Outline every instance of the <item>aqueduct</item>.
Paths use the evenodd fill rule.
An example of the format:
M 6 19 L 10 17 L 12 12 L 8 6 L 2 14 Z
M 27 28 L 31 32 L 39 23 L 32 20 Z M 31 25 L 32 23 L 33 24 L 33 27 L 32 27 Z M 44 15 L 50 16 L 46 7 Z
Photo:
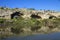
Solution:
M 44 19 L 49 19 L 60 18 L 60 12 L 58 13 L 47 13 L 43 11 L 37 11 L 35 10 L 29 11 L 25 9 L 24 10 L 18 9 L 20 10 L 13 10 L 15 11 L 10 10 L 6 11 L 4 10 L 0 10 L 0 18 L 10 19 L 17 18 L 22 15 L 23 18 L 31 18 Z

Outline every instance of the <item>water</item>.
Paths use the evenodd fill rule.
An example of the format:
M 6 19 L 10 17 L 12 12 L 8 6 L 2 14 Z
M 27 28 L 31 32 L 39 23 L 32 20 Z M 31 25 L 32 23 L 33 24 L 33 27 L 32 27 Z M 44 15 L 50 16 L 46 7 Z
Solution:
M 52 33 L 50 34 L 40 34 L 27 36 L 21 37 L 20 36 L 16 37 L 11 37 L 3 39 L 1 40 L 60 40 L 60 33 Z

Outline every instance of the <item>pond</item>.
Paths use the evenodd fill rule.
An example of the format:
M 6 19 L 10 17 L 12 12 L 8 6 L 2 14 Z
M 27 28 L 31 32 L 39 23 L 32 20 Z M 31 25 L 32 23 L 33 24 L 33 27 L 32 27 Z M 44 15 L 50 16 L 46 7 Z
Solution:
M 20 37 L 22 36 L 14 37 L 16 36 L 12 37 L 6 38 L 0 40 L 60 40 L 60 33 L 52 33 L 50 34 L 42 34 L 32 35 L 26 36 L 22 37 L 24 36 Z

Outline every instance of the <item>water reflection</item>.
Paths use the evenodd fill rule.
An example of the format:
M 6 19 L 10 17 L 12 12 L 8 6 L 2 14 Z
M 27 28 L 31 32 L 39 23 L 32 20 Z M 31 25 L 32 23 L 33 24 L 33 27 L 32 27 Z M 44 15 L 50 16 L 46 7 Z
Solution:
M 60 40 L 60 33 L 54 33 L 50 34 L 41 34 L 28 36 L 22 37 L 17 36 L 19 37 L 13 37 L 2 39 L 5 40 Z

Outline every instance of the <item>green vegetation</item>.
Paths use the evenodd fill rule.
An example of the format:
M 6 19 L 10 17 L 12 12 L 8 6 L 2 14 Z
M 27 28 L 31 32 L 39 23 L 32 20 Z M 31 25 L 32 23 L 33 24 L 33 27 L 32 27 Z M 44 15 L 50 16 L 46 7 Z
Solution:
M 4 9 L 4 7 L 0 7 L 0 9 Z
M 27 8 L 30 10 L 36 10 L 33 8 Z
M 14 34 L 20 34 L 21 33 L 27 32 L 28 33 L 29 32 L 33 33 L 34 32 L 38 33 L 38 30 L 39 30 L 39 33 L 41 33 L 41 30 L 43 32 L 46 31 L 47 30 L 47 32 L 46 33 L 48 33 L 49 31 L 48 30 L 50 30 L 50 33 L 54 28 L 60 28 L 60 19 L 58 18 L 57 19 L 44 19 L 44 20 L 37 20 L 37 19 L 34 19 L 32 18 L 32 19 L 25 19 L 21 17 L 17 19 L 13 19 L 9 21 L 5 19 L 0 19 L 0 23 L 1 25 L 0 25 L 0 31 L 2 31 L 2 32 L 8 32 L 5 35 L 10 35 L 10 34 L 7 34 L 9 32 L 9 33 L 12 33 L 13 36 Z M 50 28 L 47 30 L 47 28 L 46 29 L 45 31 L 44 28 L 42 29 L 42 27 L 47 27 Z M 7 27 L 8 29 L 6 29 Z M 29 30 L 26 29 L 29 29 Z M 4 24 L 2 25 L 2 24 Z M 25 28 L 23 29 L 23 28 Z M 1 30 L 1 29 L 3 29 Z M 2 34 L 3 35 L 3 33 Z M 9 29 L 10 28 L 10 29 Z M 39 29 L 40 29 L 40 30 Z M 26 30 L 27 30 L 27 31 Z M 30 30 L 30 31 L 29 31 Z

